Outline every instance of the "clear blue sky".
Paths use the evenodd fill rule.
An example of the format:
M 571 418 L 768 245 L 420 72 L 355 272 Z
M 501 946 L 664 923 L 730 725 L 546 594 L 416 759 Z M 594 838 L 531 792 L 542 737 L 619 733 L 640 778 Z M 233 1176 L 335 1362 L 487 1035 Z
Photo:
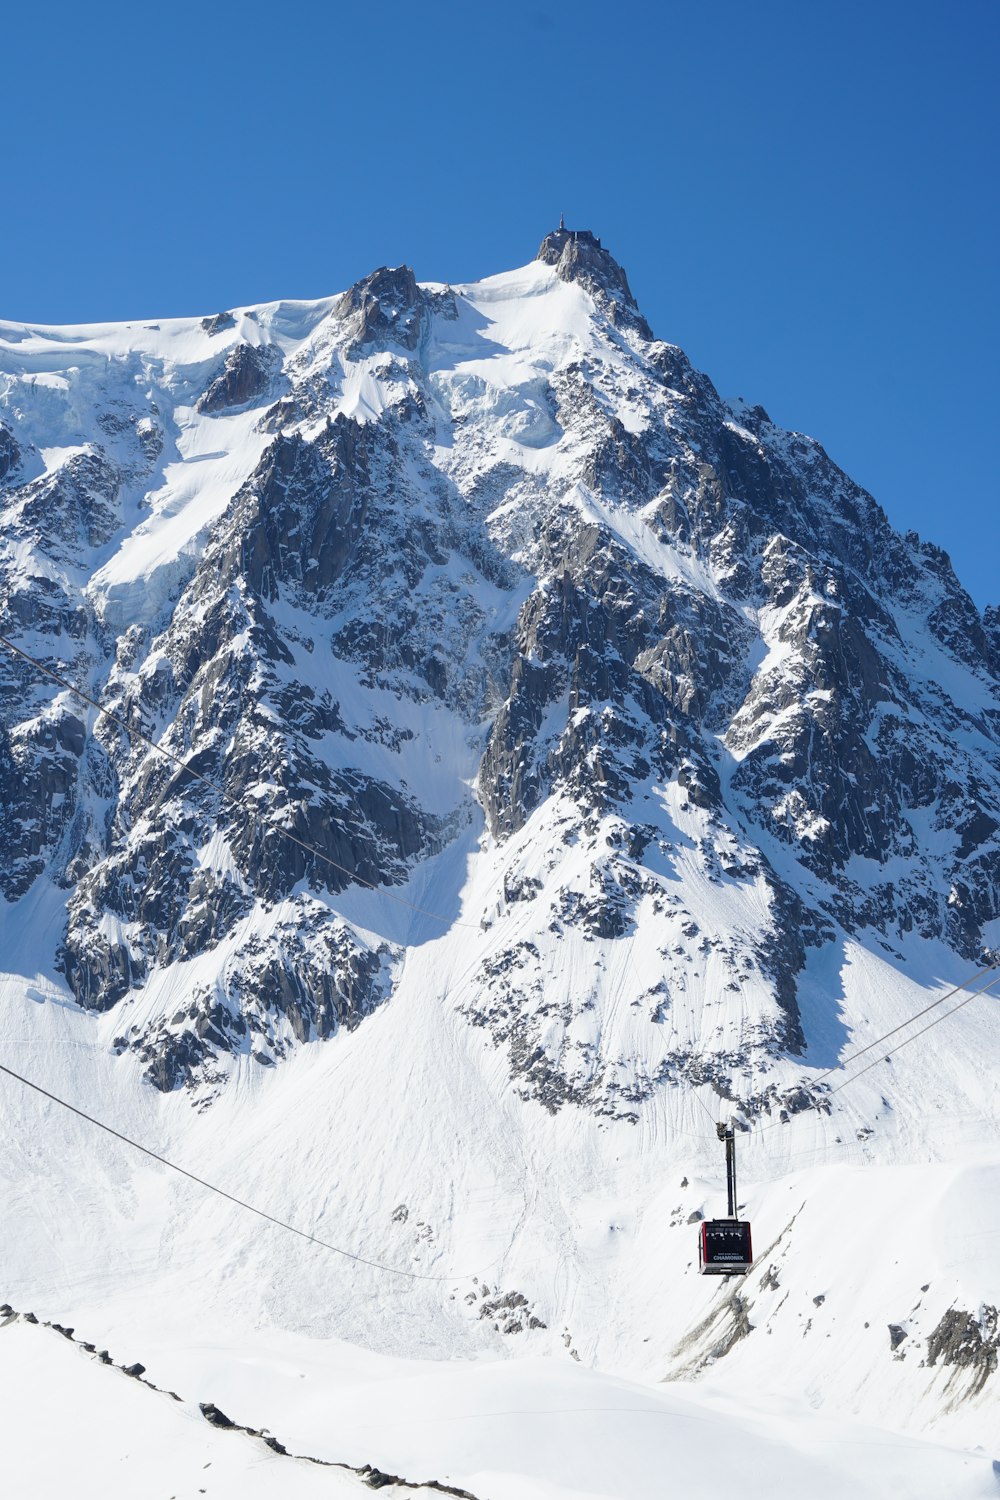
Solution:
M 809 432 L 883 503 L 893 521 L 944 545 L 977 603 L 997 602 L 998 198 L 998 0 L 867 0 L 620 3 L 508 0 L 503 4 L 214 1 L 56 3 L 6 8 L 3 18 L 0 317 L 47 322 L 163 317 L 280 297 L 313 297 L 343 288 L 379 264 L 408 261 L 421 279 L 469 279 L 527 262 L 562 210 L 571 226 L 593 228 L 624 266 L 656 334 L 681 344 L 724 393 L 761 402 L 779 423 Z

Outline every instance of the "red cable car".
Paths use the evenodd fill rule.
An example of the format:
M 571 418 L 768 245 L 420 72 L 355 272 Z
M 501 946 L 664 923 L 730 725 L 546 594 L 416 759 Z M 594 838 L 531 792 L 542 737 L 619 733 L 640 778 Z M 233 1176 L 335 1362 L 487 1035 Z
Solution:
M 726 1145 L 728 1202 L 729 1214 L 728 1218 L 702 1221 L 699 1231 L 699 1274 L 723 1275 L 746 1274 L 752 1267 L 753 1261 L 750 1222 L 738 1220 L 735 1168 L 735 1139 L 733 1127 L 727 1127 L 720 1123 L 717 1127 L 718 1136 Z
M 718 1275 L 744 1274 L 750 1270 L 753 1262 L 750 1223 L 733 1218 L 705 1221 L 700 1225 L 699 1244 L 699 1274 Z

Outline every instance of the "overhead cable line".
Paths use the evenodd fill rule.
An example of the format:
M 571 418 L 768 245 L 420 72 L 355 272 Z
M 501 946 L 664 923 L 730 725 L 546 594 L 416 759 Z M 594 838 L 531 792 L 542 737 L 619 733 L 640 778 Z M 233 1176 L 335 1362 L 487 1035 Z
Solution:
M 983 966 L 965 981 L 954 986 L 922 1009 L 812 1079 L 803 1080 L 803 1087 L 811 1089 L 827 1078 L 844 1069 L 955 996 L 986 975 L 992 973 L 996 976 L 984 986 L 971 992 L 957 1005 L 909 1037 L 905 1038 L 882 1055 L 826 1093 L 825 1098 L 838 1093 L 883 1061 L 976 998 L 994 991 L 1000 980 L 1000 957 Z M 788 1122 L 780 1120 L 768 1120 L 762 1125 L 751 1124 L 747 1130 L 758 1135 Z M 698 1092 L 702 1084 L 696 1084 L 692 1090 L 693 1097 L 714 1125 L 718 1124 Z M 731 1101 L 738 1107 L 744 1107 L 739 1099 Z M 704 1142 L 715 1138 L 699 1136 Z M 674 1131 L 679 1135 L 690 1132 Z
M 254 1215 L 309 1242 L 359 1264 L 381 1271 L 413 1279 L 434 1282 L 452 1282 L 466 1279 L 473 1273 L 454 1273 L 442 1276 L 389 1265 L 346 1250 L 274 1216 L 190 1171 L 75 1106 L 38 1084 L 0 1063 L 0 1071 L 132 1148 Z
M 693 1096 L 704 1111 L 715 1128 L 718 1123 L 711 1111 L 702 1099 L 699 1090 L 704 1084 L 700 1082 L 695 1085 L 693 1092 Z M 709 1139 L 706 1137 L 700 1137 L 703 1139 Z
M 859 1071 L 830 1091 L 830 1095 L 837 1093 L 872 1069 L 888 1059 L 904 1047 L 924 1034 L 935 1026 L 956 1013 L 974 999 L 986 993 L 1000 983 L 1000 975 L 988 985 L 981 989 L 970 993 L 956 1005 L 942 1015 L 937 1016 L 913 1035 L 900 1041 L 883 1056 L 875 1059 Z
M 863 1075 L 891 1058 L 894 1054 L 975 999 L 994 990 L 1000 982 L 1000 975 L 986 986 L 971 993 L 950 1010 L 935 1018 L 911 1037 L 905 1038 L 884 1054 L 874 1059 L 857 1073 L 846 1079 L 828 1092 L 824 1097 L 829 1098 L 852 1084 Z M 830 1148 L 827 1143 L 819 1146 L 803 1147 L 792 1151 L 783 1156 L 783 1160 L 796 1160 L 804 1156 L 826 1155 Z M 785 1122 L 772 1120 L 759 1127 L 751 1127 L 758 1135 Z
M 823 1080 L 846 1068 L 916 1021 L 925 1016 L 987 974 L 994 973 L 995 977 L 984 986 L 971 992 L 958 1004 L 894 1046 L 826 1093 L 825 1098 L 838 1093 L 885 1060 L 975 999 L 994 990 L 1000 982 L 1000 958 L 980 968 L 964 982 L 956 985 L 921 1010 L 910 1016 L 882 1035 L 823 1072 L 816 1078 L 804 1082 L 803 1087 L 811 1089 Z M 750 1127 L 751 1131 L 759 1135 L 788 1121 L 770 1120 L 766 1124 Z
M 480 932 L 480 925 L 449 918 L 395 895 L 387 888 L 366 880 L 315 846 L 299 838 L 288 829 L 278 824 L 267 823 L 262 817 L 239 802 L 220 784 L 196 770 L 181 758 L 126 721 L 64 677 L 16 645 L 6 637 L 0 634 L 0 644 L 86 704 L 134 739 L 139 741 L 214 792 L 227 805 L 238 810 L 259 825 L 266 834 L 275 833 L 349 878 L 352 882 L 376 893 L 417 914 L 430 918 L 445 927 L 457 927 Z
M 890 1037 L 939 1006 L 962 990 L 966 990 L 974 983 L 985 975 L 1000 968 L 1000 958 L 982 967 L 965 981 L 957 985 L 940 997 L 884 1034 L 809 1081 L 810 1086 L 814 1086 L 875 1048 Z M 982 990 L 974 991 L 976 995 L 984 993 L 1000 980 L 1000 976 Z

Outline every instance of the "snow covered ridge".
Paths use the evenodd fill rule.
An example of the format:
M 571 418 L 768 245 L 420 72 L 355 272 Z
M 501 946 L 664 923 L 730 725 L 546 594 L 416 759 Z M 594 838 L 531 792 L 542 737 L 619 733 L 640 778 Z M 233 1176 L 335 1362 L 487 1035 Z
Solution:
M 175 1391 L 163 1391 L 147 1378 L 143 1364 L 116 1365 L 108 1351 L 74 1337 L 75 1330 L 50 1321 L 42 1325 L 33 1313 L 20 1314 L 5 1303 L 0 1308 L 0 1332 L 17 1328 L 18 1351 L 13 1360 L 5 1338 L 0 1348 L 0 1387 L 8 1415 L 14 1406 L 20 1419 L 10 1423 L 19 1437 L 5 1455 L 5 1471 L 17 1494 L 54 1495 L 70 1490 L 107 1499 L 153 1493 L 164 1486 L 164 1461 L 172 1482 L 191 1486 L 197 1477 L 207 1481 L 197 1492 L 237 1496 L 312 1495 L 356 1500 L 373 1489 L 392 1488 L 417 1499 L 444 1494 L 463 1500 L 477 1500 L 469 1491 L 435 1481 L 415 1483 L 367 1464 L 357 1466 L 292 1453 L 271 1433 L 235 1422 L 211 1402 L 198 1402 L 197 1412 L 214 1432 L 193 1432 L 195 1414 Z M 35 1411 L 41 1405 L 60 1407 L 61 1444 L 40 1455 L 33 1433 Z M 72 1366 L 57 1351 L 24 1334 L 32 1326 L 57 1333 L 89 1358 L 90 1369 Z M 110 1388 L 96 1376 L 95 1364 L 123 1374 L 165 1400 L 144 1402 L 124 1386 Z M 258 1442 L 273 1456 L 287 1459 L 279 1475 L 262 1479 Z M 239 1448 L 230 1440 L 216 1438 L 218 1432 L 251 1439 Z M 179 1404 L 183 1417 L 168 1407 L 167 1401 Z M 129 1451 L 121 1453 L 124 1434 Z
M 70 1329 L 0 1311 L 0 1386 L 7 1418 L 5 1474 L 13 1493 L 43 1497 L 73 1492 L 86 1500 L 130 1500 L 137 1495 L 204 1493 L 219 1500 L 259 1500 L 265 1496 L 358 1500 L 376 1490 L 404 1500 L 431 1500 L 444 1494 L 467 1500 L 511 1500 L 539 1495 L 559 1500 L 614 1494 L 644 1500 L 662 1494 L 663 1472 L 691 1500 L 714 1500 L 720 1485 L 759 1500 L 788 1488 L 829 1500 L 850 1494 L 868 1500 L 900 1492 L 916 1500 L 983 1500 L 997 1491 L 988 1459 L 913 1438 L 888 1440 L 875 1430 L 806 1416 L 762 1419 L 715 1409 L 671 1388 L 644 1389 L 624 1380 L 594 1378 L 571 1365 L 554 1376 L 537 1360 L 519 1366 L 440 1367 L 419 1383 L 400 1361 L 376 1385 L 379 1418 L 409 1434 L 396 1440 L 395 1453 L 418 1466 L 436 1456 L 435 1428 L 462 1426 L 461 1481 L 414 1481 L 371 1464 L 320 1456 L 338 1449 L 316 1420 L 316 1394 L 303 1401 L 287 1390 L 278 1397 L 276 1419 L 321 1453 L 297 1459 L 275 1435 L 234 1419 L 213 1403 L 158 1389 L 138 1363 L 123 1372 Z M 376 1411 L 349 1386 L 327 1390 L 327 1410 L 345 1412 L 350 1426 L 361 1428 L 351 1447 L 373 1440 Z M 267 1385 L 267 1371 L 248 1366 L 239 1405 L 259 1404 Z M 39 1409 L 59 1434 L 59 1442 L 40 1440 L 35 1426 Z M 311 1381 L 319 1372 L 303 1352 L 299 1377 Z M 210 1378 L 207 1367 L 187 1378 Z M 514 1420 L 529 1417 L 519 1433 Z
M 940 551 L 894 529 L 813 440 L 778 429 L 761 408 L 725 402 L 677 348 L 651 337 L 621 269 L 592 235 L 561 231 L 524 268 L 463 286 L 418 283 L 408 268 L 380 269 L 340 296 L 153 324 L 48 330 L 0 324 L 0 636 L 112 711 L 110 719 L 0 645 L 0 1060 L 266 1211 L 393 1271 L 332 1261 L 134 1157 L 4 1078 L 0 1092 L 8 1299 L 149 1365 L 155 1384 L 219 1406 L 245 1429 L 287 1431 L 293 1449 L 446 1481 L 487 1500 L 588 1493 L 586 1429 L 601 1430 L 603 1495 L 657 1495 L 670 1441 L 635 1444 L 636 1410 L 656 1432 L 718 1420 L 751 1390 L 785 1406 L 761 1419 L 786 1468 L 800 1412 L 816 1405 L 996 1449 L 1000 1008 L 988 994 L 861 1076 L 826 1072 L 962 981 L 1000 947 L 1000 613 L 978 614 Z M 695 1224 L 719 1210 L 717 1118 L 739 1118 L 741 1179 L 758 1261 L 738 1290 L 702 1284 L 692 1270 Z M 987 1493 L 987 1459 L 925 1449 L 908 1445 L 909 1494 Z M 389 1427 L 346 1429 L 328 1415 L 361 1385 L 400 1392 Z M 569 1478 L 519 1420 L 522 1405 L 544 1407 L 579 1459 Z M 845 1460 L 815 1493 L 885 1493 Z M 696 1382 L 712 1413 L 671 1405 L 680 1382 Z M 475 1430 L 449 1414 L 468 1384 Z M 408 1413 L 426 1385 L 426 1433 Z M 184 1363 L 201 1339 L 205 1378 Z

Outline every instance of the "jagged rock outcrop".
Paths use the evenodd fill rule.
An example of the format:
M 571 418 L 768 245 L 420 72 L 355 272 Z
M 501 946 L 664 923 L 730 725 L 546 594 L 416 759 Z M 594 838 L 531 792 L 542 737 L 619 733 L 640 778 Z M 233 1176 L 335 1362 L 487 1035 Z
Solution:
M 408 350 L 415 350 L 419 339 L 422 297 L 411 268 L 405 265 L 395 268 L 382 267 L 355 285 L 339 299 L 336 310 L 345 327 L 349 351 L 356 352 L 376 343 L 397 345 Z
M 114 1040 L 116 1052 L 132 1051 L 144 1066 L 146 1079 L 164 1092 L 184 1086 L 197 1093 L 200 1103 L 209 1102 L 227 1077 L 227 1060 L 244 1054 L 257 1065 L 273 1066 L 293 1045 L 333 1037 L 342 1027 L 352 1031 L 391 991 L 393 965 L 399 956 L 387 945 L 367 947 L 349 927 L 316 902 L 301 897 L 265 936 L 252 931 L 234 947 L 232 959 L 215 985 L 196 984 L 183 995 L 174 1011 L 151 1023 L 131 1024 Z M 211 933 L 200 945 L 201 952 L 217 934 Z
M 17 468 L 20 461 L 20 449 L 10 429 L 4 424 L 0 423 L 0 484 Z
M 948 1309 L 927 1339 L 927 1366 L 947 1366 L 951 1371 L 951 1383 L 965 1379 L 968 1395 L 978 1395 L 996 1372 L 1000 1355 L 1000 1314 L 995 1306 L 983 1305 L 976 1314 L 953 1307 Z
M 536 258 L 552 266 L 563 281 L 577 281 L 606 304 L 615 323 L 633 328 L 644 338 L 651 340 L 653 336 L 632 295 L 625 272 L 591 231 L 560 228 L 545 236 Z
M 242 406 L 259 397 L 269 389 L 276 363 L 275 352 L 266 348 L 262 349 L 245 343 L 239 343 L 228 352 L 223 367 L 214 377 L 196 403 L 196 411 L 210 414 Z M 213 319 L 207 332 L 220 332 L 219 321 Z
M 235 326 L 236 320 L 233 314 L 228 311 L 223 311 L 216 314 L 204 317 L 200 321 L 200 325 L 203 330 L 212 335 L 222 333 Z

